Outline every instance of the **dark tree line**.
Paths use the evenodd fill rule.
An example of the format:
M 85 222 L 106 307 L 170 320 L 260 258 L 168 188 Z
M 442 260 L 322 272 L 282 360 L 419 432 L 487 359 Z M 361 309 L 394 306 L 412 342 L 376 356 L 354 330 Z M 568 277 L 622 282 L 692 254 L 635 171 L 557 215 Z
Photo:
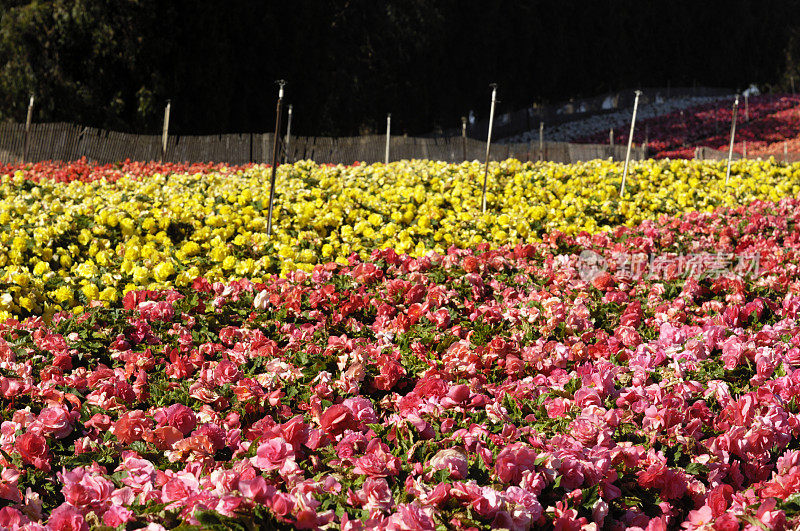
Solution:
M 36 94 L 36 121 L 68 121 L 121 130 L 153 133 L 159 129 L 166 99 L 172 99 L 172 130 L 185 134 L 270 131 L 274 125 L 275 79 L 287 78 L 287 101 L 295 104 L 293 130 L 299 134 L 347 135 L 382 130 L 386 112 L 392 112 L 394 131 L 418 134 L 458 126 L 460 117 L 473 108 L 479 117 L 487 114 L 490 81 L 500 84 L 500 110 L 514 110 L 536 102 L 552 102 L 635 86 L 704 86 L 743 87 L 754 82 L 788 89 L 793 74 L 800 90 L 800 3 L 796 0 L 729 0 L 725 4 L 684 0 L 606 0 L 588 1 L 546 0 L 477 2 L 468 0 L 320 0 L 265 1 L 225 0 L 0 0 L 0 120 L 24 120 L 28 94 Z

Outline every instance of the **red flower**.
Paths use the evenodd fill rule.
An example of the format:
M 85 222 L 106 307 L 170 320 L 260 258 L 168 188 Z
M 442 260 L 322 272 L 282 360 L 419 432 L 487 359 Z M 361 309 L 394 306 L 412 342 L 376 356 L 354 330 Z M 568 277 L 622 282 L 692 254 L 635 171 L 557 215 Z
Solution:
M 462 269 L 467 273 L 473 273 L 479 271 L 479 263 L 477 259 L 473 256 L 468 256 L 463 259 L 462 264 Z
M 322 415 L 320 422 L 322 431 L 327 434 L 333 436 L 339 435 L 348 429 L 355 429 L 358 424 L 351 410 L 347 407 L 341 404 L 337 404 L 329 407 Z
M 592 285 L 597 289 L 603 291 L 607 290 L 614 286 L 615 282 L 612 276 L 607 272 L 603 272 L 598 275 L 592 280 Z
M 26 432 L 17 438 L 15 442 L 15 447 L 21 456 L 23 461 L 39 469 L 47 472 L 51 470 L 50 461 L 49 448 L 44 437 L 30 432 Z
M 182 404 L 174 404 L 165 409 L 167 424 L 176 428 L 183 433 L 184 436 L 188 436 L 195 428 L 197 424 L 196 415 L 190 408 Z
M 152 421 L 146 417 L 141 410 L 135 410 L 123 414 L 117 421 L 114 426 L 114 433 L 119 441 L 125 444 L 129 444 L 142 439 L 145 432 L 152 428 Z

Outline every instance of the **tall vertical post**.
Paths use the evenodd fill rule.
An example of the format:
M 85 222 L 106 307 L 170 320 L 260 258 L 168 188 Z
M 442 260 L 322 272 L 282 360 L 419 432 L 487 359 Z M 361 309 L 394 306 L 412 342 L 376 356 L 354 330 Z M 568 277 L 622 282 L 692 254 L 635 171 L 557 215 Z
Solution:
M 613 149 L 614 143 L 614 133 L 613 128 L 610 128 L 609 133 L 609 144 Z
M 783 148 L 784 159 L 784 163 L 788 162 L 788 142 L 786 141 L 784 141 Z
M 284 88 L 286 81 L 278 79 L 279 91 L 276 109 L 276 121 L 273 148 L 272 167 L 271 172 L 270 191 L 268 213 L 267 238 L 271 237 L 272 231 L 272 222 L 274 203 L 274 197 L 276 178 L 276 173 L 278 161 L 278 140 L 280 131 L 282 104 L 284 93 Z
M 688 128 L 685 117 L 685 113 L 681 109 L 680 114 L 682 124 L 683 138 L 682 146 L 686 147 L 688 140 Z
M 489 122 L 488 125 L 487 142 L 485 164 L 484 178 L 482 192 L 482 212 L 486 212 L 486 191 L 488 176 L 489 159 L 490 155 L 491 141 L 494 114 L 495 110 L 497 87 L 496 82 L 489 85 L 492 89 L 492 93 Z
M 544 160 L 544 154 L 543 150 L 544 146 L 544 122 L 540 120 L 539 129 L 539 160 L 542 161 Z
M 749 122 L 749 101 L 748 103 L 749 97 L 749 95 L 746 91 L 744 95 L 745 101 L 745 121 Z
M 32 117 L 34 102 L 34 96 L 30 95 L 29 104 L 27 112 L 24 141 L 23 152 L 22 157 L 23 161 L 27 161 L 28 157 L 30 141 L 30 131 L 31 127 Z
M 733 104 L 732 117 L 730 138 L 728 159 L 727 163 L 726 178 L 725 184 L 727 185 L 729 182 L 732 158 L 733 152 L 736 122 L 739 99 L 738 95 L 737 95 Z
M 167 100 L 167 104 L 165 108 L 163 124 L 162 135 L 162 161 L 166 160 L 166 156 L 168 141 L 168 136 L 169 124 L 171 105 L 171 100 Z
M 643 145 L 643 155 L 646 159 L 647 157 L 647 153 L 649 137 L 649 125 L 647 122 L 645 125 L 645 137 Z
M 629 164 L 631 150 L 634 132 L 639 99 L 642 92 L 636 89 L 632 118 L 627 148 L 623 177 L 620 190 L 620 197 L 624 196 L 625 187 Z
M 466 133 L 467 125 L 467 118 L 464 116 L 461 117 L 462 127 L 462 140 L 463 160 L 466 161 L 467 159 L 467 137 Z
M 386 132 L 385 158 L 385 164 L 387 165 L 389 164 L 390 150 L 391 128 L 391 113 L 387 113 Z
M 290 150 L 291 134 L 291 129 L 293 110 L 293 105 L 289 104 L 287 111 L 288 116 L 287 119 L 287 128 L 285 140 L 285 146 L 284 163 L 288 162 L 291 163 L 294 161 L 289 157 Z

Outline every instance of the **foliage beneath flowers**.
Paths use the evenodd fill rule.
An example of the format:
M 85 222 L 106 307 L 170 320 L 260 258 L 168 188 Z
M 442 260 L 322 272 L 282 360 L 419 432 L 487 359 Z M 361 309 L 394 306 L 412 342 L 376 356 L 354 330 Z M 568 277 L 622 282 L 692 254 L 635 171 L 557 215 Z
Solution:
M 419 257 L 432 250 L 442 254 L 451 246 L 466 248 L 485 242 L 493 247 L 539 240 L 547 231 L 559 230 L 572 235 L 584 229 L 592 233 L 621 224 L 632 225 L 657 216 L 748 203 L 757 198 L 775 200 L 800 193 L 796 177 L 800 165 L 778 165 L 752 161 L 735 163 L 730 187 L 724 187 L 725 164 L 684 161 L 648 161 L 632 165 L 625 198 L 617 196 L 623 165 L 602 160 L 572 165 L 508 162 L 490 165 L 487 214 L 480 213 L 482 167 L 479 163 L 451 164 L 417 161 L 349 167 L 318 166 L 307 161 L 279 168 L 273 238 L 266 237 L 270 169 L 261 166 L 233 169 L 128 164 L 119 168 L 104 166 L 90 170 L 85 164 L 39 165 L 0 178 L 0 317 L 50 316 L 63 309 L 83 309 L 93 302 L 113 306 L 128 290 L 187 288 L 198 275 L 217 282 L 245 278 L 257 281 L 298 269 L 310 272 L 317 263 L 333 261 L 344 265 L 353 252 L 366 260 L 374 249 L 390 248 Z M 64 183 L 52 179 L 69 180 L 70 171 L 80 178 Z
M 39 317 L 0 326 L 0 499 L 0 526 L 11 527 L 47 522 L 52 528 L 194 526 L 222 529 L 232 527 L 443 529 L 624 527 L 694 529 L 711 522 L 718 529 L 780 528 L 795 523 L 800 504 L 800 427 L 796 397 L 800 389 L 799 201 L 786 200 L 641 223 L 602 235 L 546 233 L 541 242 L 491 250 L 488 245 L 413 258 L 390 250 L 373 252 L 368 262 L 352 256 L 346 264 L 330 263 L 255 282 L 214 283 L 201 279 L 175 289 L 130 291 L 119 306 L 56 315 L 48 325 Z M 633 255 L 685 255 L 704 252 L 760 257 L 758 274 L 702 272 L 685 280 L 671 262 L 636 280 L 624 271 L 624 258 Z M 611 268 L 590 281 L 581 278 L 583 250 L 602 256 Z

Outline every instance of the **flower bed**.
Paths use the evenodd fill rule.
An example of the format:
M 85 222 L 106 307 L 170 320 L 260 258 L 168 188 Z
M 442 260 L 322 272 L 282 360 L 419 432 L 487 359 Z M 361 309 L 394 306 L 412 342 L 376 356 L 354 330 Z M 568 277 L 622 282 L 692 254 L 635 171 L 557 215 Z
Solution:
M 442 254 L 452 245 L 463 249 L 485 242 L 493 247 L 537 240 L 547 231 L 559 230 L 573 235 L 583 229 L 593 233 L 621 224 L 631 225 L 656 216 L 747 203 L 757 198 L 775 200 L 800 193 L 795 174 L 800 167 L 749 161 L 734 164 L 731 187 L 725 187 L 725 163 L 650 161 L 631 165 L 626 198 L 618 199 L 623 164 L 601 161 L 573 165 L 509 162 L 491 165 L 485 215 L 480 210 L 482 165 L 417 161 L 361 166 L 319 166 L 307 161 L 279 168 L 273 238 L 266 237 L 270 168 L 259 166 L 233 169 L 137 165 L 120 168 L 83 166 L 73 175 L 73 165 L 45 165 L 0 177 L 0 321 L 9 316 L 43 316 L 47 320 L 60 309 L 82 309 L 93 302 L 112 305 L 129 290 L 186 287 L 199 275 L 214 281 L 248 278 L 257 282 L 278 271 L 284 274 L 299 268 L 310 272 L 315 264 L 330 261 L 346 264 L 352 252 L 367 260 L 372 250 L 389 247 L 419 257 L 432 250 Z M 79 176 L 68 183 L 51 180 L 60 176 Z
M 637 121 L 633 142 L 641 145 L 647 136 L 650 153 L 656 158 L 693 158 L 695 147 L 702 146 L 717 149 L 727 149 L 730 139 L 730 129 L 732 117 L 732 98 L 691 108 L 657 117 Z M 749 98 L 749 120 L 746 120 L 744 100 L 740 98 L 737 122 L 735 152 L 742 153 L 746 141 L 748 156 L 777 152 L 775 145 L 800 135 L 800 96 L 784 95 L 778 96 L 766 95 Z M 580 142 L 591 143 L 608 143 L 608 130 L 581 138 Z M 622 144 L 627 143 L 630 121 L 627 126 L 615 134 L 615 142 Z M 782 143 L 776 148 L 783 149 Z
M 324 264 L 259 283 L 196 281 L 174 290 L 127 292 L 120 307 L 91 309 L 78 315 L 58 314 L 48 326 L 39 317 L 0 325 L 0 459 L 0 526 L 65 529 L 198 526 L 206 528 L 457 529 L 553 527 L 557 529 L 648 528 L 776 529 L 798 524 L 800 461 L 797 394 L 800 390 L 800 348 L 798 276 L 800 201 L 785 200 L 707 213 L 692 213 L 595 235 L 548 233 L 541 242 L 489 250 L 488 245 L 413 258 L 390 250 L 373 252 L 370 259 Z M 646 277 L 626 273 L 626 256 L 729 256 L 733 260 L 758 256 L 758 268 L 683 278 L 675 261 L 653 261 Z M 586 277 L 587 252 L 609 269 Z
M 598 140 L 594 142 L 607 143 L 609 128 L 621 132 L 630 126 L 632 107 L 607 114 L 594 115 L 557 125 L 545 124 L 544 139 L 548 141 L 570 142 L 595 135 Z M 689 109 L 707 104 L 713 104 L 720 105 L 719 101 L 728 99 L 719 96 L 711 97 L 682 97 L 665 99 L 659 94 L 654 97 L 651 93 L 650 103 L 641 105 L 637 111 L 637 120 L 643 120 L 671 114 L 679 114 L 681 110 Z M 539 136 L 538 126 L 534 129 L 508 138 L 501 139 L 500 143 L 538 142 Z
M 168 163 L 127 161 L 111 164 L 103 164 L 89 163 L 85 158 L 77 161 L 63 162 L 46 161 L 34 163 L 14 164 L 0 164 L 0 175 L 11 175 L 34 182 L 51 181 L 58 183 L 67 183 L 75 181 L 90 182 L 102 180 L 109 182 L 114 182 L 123 176 L 130 178 L 146 179 L 155 174 L 170 174 L 174 173 L 205 174 L 215 172 L 226 173 L 240 171 L 251 166 L 233 166 L 220 163 Z

